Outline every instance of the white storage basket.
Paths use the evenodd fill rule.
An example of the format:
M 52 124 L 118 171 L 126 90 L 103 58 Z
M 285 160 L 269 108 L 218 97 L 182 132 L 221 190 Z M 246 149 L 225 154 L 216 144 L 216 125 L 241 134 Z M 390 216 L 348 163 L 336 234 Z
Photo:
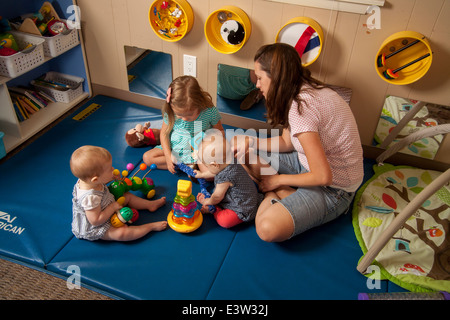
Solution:
M 29 44 L 35 45 L 35 47 L 32 51 L 19 52 L 9 56 L 0 56 L 0 75 L 3 76 L 13 78 L 23 74 L 28 71 L 44 63 L 44 50 L 43 48 L 44 40 L 39 37 L 20 32 L 10 31 L 10 32 L 14 37 L 20 50 L 22 50 Z
M 48 72 L 43 80 L 52 81 L 71 86 L 71 89 L 67 89 L 63 91 L 44 86 L 37 84 L 32 81 L 32 85 L 36 88 L 36 90 L 42 91 L 49 95 L 58 102 L 68 103 L 72 101 L 78 97 L 83 94 L 83 85 L 84 79 L 76 76 L 68 75 L 55 72 Z
M 61 34 L 53 36 L 48 37 L 42 36 L 41 38 L 45 39 L 44 46 L 44 56 L 55 57 L 65 52 L 79 44 L 78 31 L 77 29 L 71 29 L 70 33 L 66 35 Z M 61 20 L 65 22 L 67 21 Z

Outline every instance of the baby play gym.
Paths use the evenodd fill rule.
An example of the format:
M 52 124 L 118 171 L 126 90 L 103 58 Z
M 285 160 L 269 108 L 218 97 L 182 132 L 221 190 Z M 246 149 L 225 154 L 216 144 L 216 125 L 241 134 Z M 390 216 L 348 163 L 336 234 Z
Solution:
M 250 309 L 234 308 L 227 311 L 265 316 L 277 312 L 269 304 L 275 300 L 450 300 L 450 12 L 450 0 L 244 0 L 16 0 L 0 7 L 0 231 L 1 299 L 84 299 L 138 300 L 265 301 Z M 321 185 L 286 183 L 288 190 L 316 188 L 349 197 L 344 211 L 277 242 L 262 236 L 262 223 L 268 208 L 279 208 L 283 223 L 290 206 L 304 207 L 303 197 L 294 204 L 285 202 L 273 177 L 270 187 L 260 182 L 246 166 L 205 160 L 207 129 L 218 129 L 230 144 L 229 152 L 239 153 L 236 136 L 248 136 L 245 150 L 268 153 L 261 142 L 287 137 L 295 142 L 276 146 L 294 152 L 304 171 L 294 172 L 298 180 L 331 170 L 331 179 L 343 167 L 360 176 L 357 184 L 339 189 L 333 179 Z M 297 52 L 299 68 L 322 85 L 301 88 L 290 100 L 279 98 L 295 84 L 283 82 L 294 68 L 267 71 L 256 57 L 266 45 L 282 44 Z M 310 113 L 309 105 L 320 106 L 334 100 L 327 117 L 337 116 L 340 106 L 349 112 L 339 121 L 320 121 L 316 131 L 290 135 L 300 122 L 272 123 L 272 119 L 283 113 L 288 119 Z M 96 146 L 108 151 L 98 172 L 76 175 L 74 151 L 83 146 Z M 45 295 L 45 288 L 23 280 L 31 272 L 57 285 Z M 179 98 L 188 106 L 191 96 L 203 102 L 197 111 L 180 111 Z M 170 312 L 182 316 L 200 311 L 194 301 Z M 196 95 L 177 82 L 180 78 L 200 85 Z M 116 241 L 132 230 L 141 230 L 150 228 L 129 241 Z M 329 140 L 337 141 L 337 147 L 353 146 L 336 157 L 336 147 L 326 148 Z M 345 129 L 350 127 L 358 145 L 344 141 Z M 99 234 L 80 236 L 75 228 L 93 228 Z M 306 95 L 309 89 L 332 96 L 333 100 Z M 348 169 L 347 154 L 359 155 L 360 161 Z M 190 148 L 176 150 L 173 133 Z M 86 170 L 101 158 L 96 155 L 80 167 Z M 273 172 L 273 176 L 293 177 L 290 167 L 286 172 Z M 224 316 L 228 309 L 220 303 L 214 313 Z M 287 219 L 298 231 L 301 220 Z M 209 126 L 198 129 L 194 124 L 200 119 Z M 238 180 L 226 180 L 225 175 L 238 175 Z M 311 136 L 321 138 L 309 144 Z M 273 60 L 270 67 L 284 62 Z M 323 144 L 323 153 L 314 151 Z

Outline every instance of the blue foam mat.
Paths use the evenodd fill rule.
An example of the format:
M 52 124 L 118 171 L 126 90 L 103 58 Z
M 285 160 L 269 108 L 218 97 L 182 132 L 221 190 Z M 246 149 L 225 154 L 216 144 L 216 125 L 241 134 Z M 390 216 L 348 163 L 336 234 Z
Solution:
M 351 213 L 348 213 L 327 224 L 310 230 L 283 243 L 266 243 L 261 241 L 256 233 L 254 225 L 247 225 L 238 232 L 209 294 L 208 299 L 350 299 L 357 299 L 358 292 L 367 292 L 367 279 L 355 270 L 362 253 L 356 241 L 351 221 Z M 372 166 L 375 162 L 365 159 L 365 181 L 373 175 Z M 387 281 L 380 281 L 380 288 L 370 292 L 387 292 Z
M 127 147 L 124 136 L 129 127 L 134 127 L 136 121 L 152 117 L 142 106 L 137 107 L 118 100 L 97 97 L 87 104 L 95 102 L 103 106 L 81 122 L 73 120 L 71 115 L 24 149 L 0 165 L 0 174 L 6 183 L 0 184 L 0 211 L 7 213 L 12 221 L 11 226 L 0 230 L 0 254 L 13 259 L 37 266 L 43 267 L 72 239 L 71 226 L 71 193 L 76 180 L 70 172 L 69 161 L 72 152 L 78 147 L 85 144 L 91 144 L 106 147 L 112 154 L 115 165 L 125 168 L 127 162 L 139 162 L 143 151 Z M 14 227 L 25 228 L 20 234 L 9 231 Z M 8 222 L 4 214 L 0 222 Z M 154 117 L 162 117 L 155 112 Z
M 20 235 L 0 229 L 0 255 L 68 278 L 67 268 L 72 265 L 80 266 L 82 283 L 120 298 L 131 299 L 356 299 L 359 292 L 367 292 L 366 279 L 355 270 L 362 253 L 354 235 L 350 215 L 343 216 L 327 225 L 312 230 L 281 244 L 265 243 L 257 237 L 253 223 L 243 224 L 229 230 L 219 227 L 211 215 L 205 215 L 203 225 L 193 234 L 180 234 L 170 229 L 160 232 L 153 232 L 141 239 L 127 243 L 99 241 L 91 242 L 74 238 L 71 232 L 71 191 L 76 180 L 69 171 L 69 156 L 79 146 L 85 144 L 101 145 L 111 151 L 115 168 L 122 169 L 130 162 L 138 166 L 145 149 L 128 148 L 124 139 L 125 132 L 136 124 L 150 120 L 156 127 L 161 118 L 159 110 L 98 95 L 83 106 L 76 114 L 92 103 L 101 104 L 100 108 L 81 122 L 74 121 L 71 115 L 23 150 L 0 165 L 0 173 L 7 183 L 0 186 L 0 210 L 16 218 L 12 223 L 26 228 Z M 167 204 L 153 213 L 141 209 L 138 223 L 165 220 L 176 192 L 176 181 L 188 178 L 182 173 L 173 175 L 164 170 L 154 170 L 150 174 L 156 185 L 156 198 L 167 196 Z M 371 176 L 373 161 L 365 160 L 366 179 Z M 383 281 L 381 291 L 387 291 L 387 282 Z M 198 185 L 194 184 L 194 195 L 199 191 Z M 27 182 L 34 188 L 24 189 Z

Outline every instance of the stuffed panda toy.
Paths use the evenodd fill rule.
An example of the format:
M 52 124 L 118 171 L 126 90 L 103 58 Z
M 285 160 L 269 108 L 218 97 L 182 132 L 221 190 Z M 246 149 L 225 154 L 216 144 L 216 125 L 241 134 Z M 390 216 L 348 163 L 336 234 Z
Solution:
M 220 32 L 223 39 L 226 43 L 233 45 L 237 45 L 241 43 L 244 39 L 245 35 L 245 32 L 243 26 L 235 20 L 227 20 L 222 24 Z

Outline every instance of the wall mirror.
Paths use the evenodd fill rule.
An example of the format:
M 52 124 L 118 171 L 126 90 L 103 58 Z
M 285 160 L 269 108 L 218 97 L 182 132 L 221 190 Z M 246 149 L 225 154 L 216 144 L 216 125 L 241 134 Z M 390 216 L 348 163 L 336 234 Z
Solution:
M 124 46 L 126 62 L 129 88 L 131 92 L 164 99 L 166 96 L 167 89 L 172 81 L 173 74 L 172 71 L 172 56 L 166 53 L 129 46 Z
M 239 67 L 222 64 L 219 64 L 217 70 L 217 107 L 220 112 L 236 115 L 266 122 L 266 111 L 264 103 L 264 99 L 255 86 L 256 81 L 256 77 L 253 70 Z M 247 102 L 243 101 L 248 97 Z
M 450 123 L 450 106 L 446 106 L 413 100 L 395 96 L 387 96 L 385 100 L 378 124 L 375 133 L 373 143 L 374 145 L 385 149 L 397 141 L 406 137 L 410 134 L 428 127 L 433 126 Z M 400 152 L 433 160 L 441 145 L 445 135 L 439 134 L 434 136 L 425 138 L 415 142 L 404 148 Z

